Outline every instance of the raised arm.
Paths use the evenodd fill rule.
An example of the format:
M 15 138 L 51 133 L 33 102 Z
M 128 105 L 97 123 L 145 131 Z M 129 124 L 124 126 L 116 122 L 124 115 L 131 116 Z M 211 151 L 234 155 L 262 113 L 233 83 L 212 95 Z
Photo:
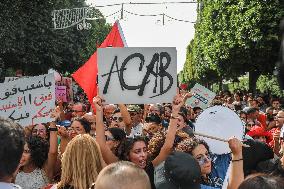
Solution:
M 165 142 L 161 149 L 159 154 L 152 162 L 152 163 L 154 167 L 158 165 L 165 160 L 172 151 L 173 146 L 177 129 L 177 127 L 179 116 L 178 112 L 179 114 L 180 109 L 184 104 L 187 98 L 191 96 L 189 93 L 184 95 L 178 94 L 175 96 L 172 105 L 172 114 L 166 136 Z
M 126 106 L 124 104 L 120 104 L 118 105 L 122 116 L 123 120 L 125 124 L 125 130 L 127 135 L 130 135 L 132 126 L 133 125 L 131 119 L 131 118 Z
M 96 109 L 96 140 L 100 147 L 104 161 L 108 164 L 116 162 L 119 160 L 112 152 L 110 148 L 107 146 L 105 136 L 105 132 L 103 120 L 103 112 L 102 99 L 98 96 L 97 96 L 93 98 L 93 102 Z
M 53 122 L 50 122 L 49 131 L 50 131 L 50 135 L 49 142 L 50 146 L 49 147 L 48 158 L 44 165 L 44 170 L 47 176 L 50 180 L 52 180 L 54 175 L 54 169 L 56 164 L 58 151 L 57 131 L 57 129 L 56 124 L 53 120 Z M 55 119 L 59 119 L 60 115 L 60 111 L 56 108 L 52 115 L 53 117 L 54 115 Z
M 228 186 L 227 185 L 227 189 L 238 189 L 239 185 L 244 181 L 243 162 L 242 149 L 242 142 L 235 138 L 230 138 L 228 144 L 229 142 L 229 146 L 232 152 L 232 158 L 231 169 Z

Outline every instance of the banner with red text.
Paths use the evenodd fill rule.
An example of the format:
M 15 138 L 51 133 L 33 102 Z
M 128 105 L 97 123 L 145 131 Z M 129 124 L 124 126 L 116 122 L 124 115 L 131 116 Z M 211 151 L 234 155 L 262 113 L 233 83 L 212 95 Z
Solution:
M 50 114 L 55 107 L 55 80 L 53 74 L 47 74 L 38 76 L 35 77 L 23 78 L 10 82 L 0 83 L 0 89 L 1 87 L 0 96 L 0 116 L 4 117 L 9 118 L 17 122 L 23 126 L 27 126 L 33 124 L 51 122 L 49 121 L 55 120 L 50 118 Z

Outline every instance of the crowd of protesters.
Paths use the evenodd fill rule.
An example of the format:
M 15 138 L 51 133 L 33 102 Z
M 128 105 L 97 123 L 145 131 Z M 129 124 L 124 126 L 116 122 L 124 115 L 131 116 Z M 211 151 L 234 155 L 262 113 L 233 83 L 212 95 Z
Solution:
M 243 122 L 245 139 L 241 141 L 233 137 L 227 140 L 231 153 L 219 155 L 211 152 L 207 143 L 193 134 L 195 123 L 202 111 L 200 107 L 191 108 L 184 102 L 193 95 L 181 90 L 174 98 L 172 104 L 147 104 L 143 105 L 105 104 L 100 96 L 94 97 L 92 104 L 96 111 L 80 96 L 77 103 L 67 103 L 57 102 L 57 106 L 53 112 L 54 122 L 31 125 L 24 128 L 8 119 L 0 118 L 0 189 L 15 188 L 32 189 L 36 188 L 81 189 L 93 188 L 98 189 L 135 189 L 156 189 L 179 188 L 183 189 L 212 188 L 224 188 L 224 182 L 227 189 L 270 188 L 284 188 L 284 158 L 283 154 L 284 146 L 283 138 L 284 110 L 282 106 L 283 102 L 281 98 L 267 98 L 263 95 L 254 96 L 248 93 L 236 92 L 232 94 L 228 92 L 220 92 L 213 101 L 212 105 L 219 105 L 227 107 L 235 111 Z M 243 144 L 247 144 L 251 147 L 243 148 Z M 228 179 L 225 178 L 228 173 Z

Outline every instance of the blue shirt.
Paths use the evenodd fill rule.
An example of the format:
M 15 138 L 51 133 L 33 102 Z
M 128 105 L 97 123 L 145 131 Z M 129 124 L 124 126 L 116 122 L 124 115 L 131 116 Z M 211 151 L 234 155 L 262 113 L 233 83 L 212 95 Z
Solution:
M 222 188 L 223 183 L 227 173 L 227 171 L 229 167 L 231 159 L 231 154 L 224 154 L 220 155 L 214 154 L 211 156 L 212 160 L 212 169 L 210 174 L 208 175 L 209 179 L 208 183 L 203 183 L 205 182 L 201 183 L 208 186 L 211 186 L 217 188 Z

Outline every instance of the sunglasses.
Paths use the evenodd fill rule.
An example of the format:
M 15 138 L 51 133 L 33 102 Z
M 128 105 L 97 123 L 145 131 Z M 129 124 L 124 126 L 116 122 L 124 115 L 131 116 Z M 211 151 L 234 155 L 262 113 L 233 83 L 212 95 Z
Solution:
M 253 124 L 247 124 L 247 126 L 251 126 L 251 127 L 255 125 Z
M 204 165 L 206 163 L 211 161 L 212 160 L 209 154 L 205 155 L 201 155 L 203 156 L 196 158 L 199 164 L 200 165 Z
M 117 117 L 113 116 L 112 118 L 111 116 L 111 120 L 118 122 L 122 122 L 123 120 L 123 118 L 121 117 Z

